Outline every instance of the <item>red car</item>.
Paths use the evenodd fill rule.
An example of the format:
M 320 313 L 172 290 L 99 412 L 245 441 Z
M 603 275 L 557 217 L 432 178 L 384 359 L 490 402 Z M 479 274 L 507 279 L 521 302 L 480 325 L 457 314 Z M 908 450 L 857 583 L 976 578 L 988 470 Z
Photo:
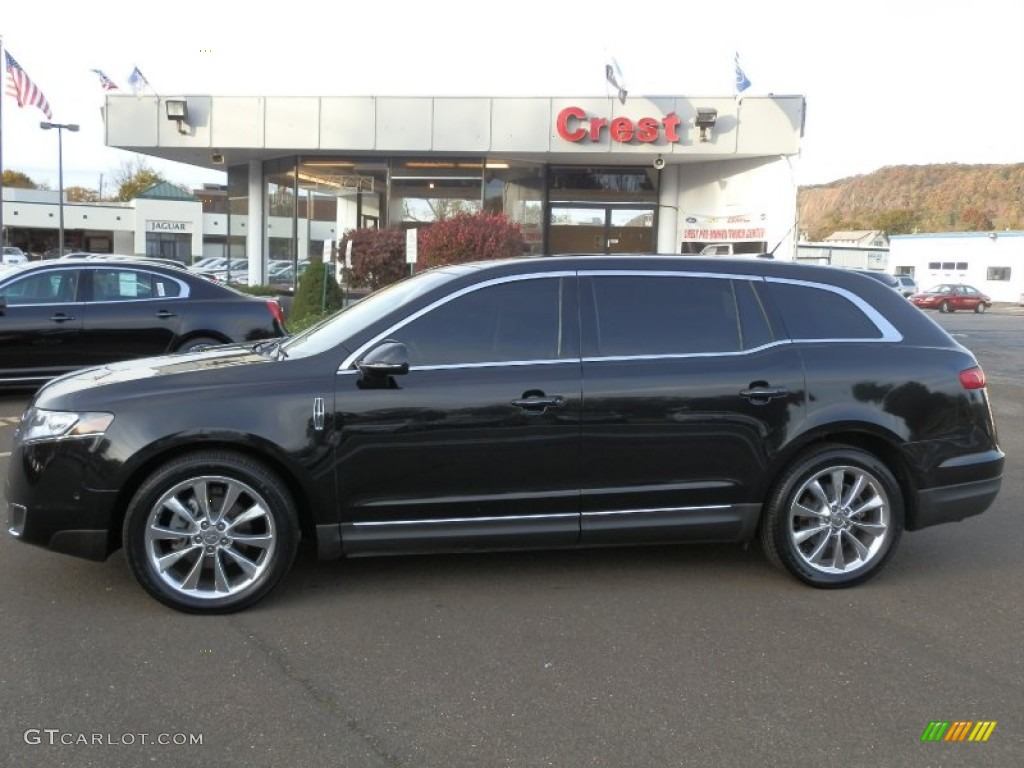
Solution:
M 908 300 L 921 309 L 937 309 L 941 312 L 947 313 L 959 310 L 972 310 L 976 313 L 984 313 L 992 304 L 990 297 L 982 293 L 972 286 L 961 284 L 940 284 L 922 292 L 914 294 Z

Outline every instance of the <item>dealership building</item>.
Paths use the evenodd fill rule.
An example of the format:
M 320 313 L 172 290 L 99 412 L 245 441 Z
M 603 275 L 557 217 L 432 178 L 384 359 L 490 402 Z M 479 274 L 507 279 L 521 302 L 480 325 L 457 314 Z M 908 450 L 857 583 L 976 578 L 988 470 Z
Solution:
M 107 95 L 105 110 L 106 145 L 226 173 L 226 184 L 189 193 L 169 184 L 159 185 L 127 203 L 59 203 L 57 192 L 4 189 L 6 241 L 37 253 L 56 244 L 57 221 L 63 212 L 68 247 L 84 250 L 168 257 L 190 262 L 203 256 L 230 255 L 248 258 L 250 282 L 261 282 L 269 259 L 300 260 L 323 252 L 349 230 L 363 227 L 417 229 L 458 210 L 503 213 L 519 224 L 532 253 L 696 253 L 709 244 L 729 244 L 733 253 L 774 251 L 779 258 L 794 258 L 798 193 L 790 162 L 800 150 L 806 102 L 801 96 L 707 97 L 547 98 L 174 96 Z
M 251 282 L 261 282 L 268 259 L 304 259 L 356 227 L 420 228 L 455 211 L 501 212 L 520 225 L 532 253 L 698 252 L 710 243 L 731 243 L 736 253 L 776 250 L 777 255 L 791 259 L 795 250 L 797 188 L 789 161 L 799 153 L 806 105 L 802 96 L 704 97 L 554 98 L 171 96 L 107 95 L 105 110 L 106 145 L 227 173 L 226 193 L 217 208 L 201 208 L 177 220 L 165 199 L 149 213 L 135 206 L 132 242 L 134 252 L 192 258 L 226 253 L 248 258 Z

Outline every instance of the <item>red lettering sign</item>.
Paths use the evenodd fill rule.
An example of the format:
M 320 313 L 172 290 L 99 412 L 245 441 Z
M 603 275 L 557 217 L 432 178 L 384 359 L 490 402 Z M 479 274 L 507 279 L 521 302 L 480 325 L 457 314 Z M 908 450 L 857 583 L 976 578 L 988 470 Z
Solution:
M 559 136 L 564 140 L 576 143 L 589 139 L 593 144 L 601 141 L 603 132 L 607 130 L 610 140 L 616 143 L 625 144 L 635 141 L 641 143 L 655 143 L 659 138 L 663 127 L 666 141 L 674 143 L 681 141 L 678 129 L 682 122 L 680 117 L 674 113 L 670 113 L 660 119 L 652 117 L 643 117 L 635 122 L 630 118 L 622 116 L 609 120 L 604 117 L 589 117 L 589 130 L 580 123 L 588 118 L 586 112 L 580 107 L 567 107 L 560 111 L 556 119 L 556 129 Z

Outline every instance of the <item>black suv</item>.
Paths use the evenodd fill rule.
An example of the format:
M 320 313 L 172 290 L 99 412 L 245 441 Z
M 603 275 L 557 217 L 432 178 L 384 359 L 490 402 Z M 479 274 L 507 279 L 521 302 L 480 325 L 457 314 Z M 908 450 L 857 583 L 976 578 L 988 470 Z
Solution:
M 137 579 L 156 599 L 194 613 L 238 610 L 265 595 L 289 570 L 301 536 L 315 541 L 320 556 L 760 539 L 769 558 L 808 585 L 846 587 L 875 575 L 893 554 L 901 533 L 982 513 L 999 492 L 1003 465 L 981 370 L 972 354 L 889 287 L 851 271 L 771 261 L 651 255 L 529 258 L 437 268 L 382 290 L 296 337 L 98 367 L 62 377 L 37 392 L 16 433 L 6 490 L 12 535 L 57 551 L 102 560 L 122 544 Z

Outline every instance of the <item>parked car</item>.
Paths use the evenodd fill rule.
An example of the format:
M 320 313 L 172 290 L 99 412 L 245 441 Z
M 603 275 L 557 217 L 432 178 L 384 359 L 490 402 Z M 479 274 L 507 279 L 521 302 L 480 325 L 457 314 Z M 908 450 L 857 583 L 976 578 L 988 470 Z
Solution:
M 853 586 L 877 574 L 892 556 L 902 533 L 983 513 L 999 492 L 1004 461 L 990 412 L 984 373 L 971 353 L 893 290 L 845 270 L 764 260 L 662 256 L 573 256 L 508 260 L 434 268 L 379 291 L 295 337 L 91 368 L 50 383 L 33 397 L 12 442 L 7 485 L 11 534 L 25 542 L 101 561 L 122 544 L 132 571 L 151 596 L 178 610 L 215 613 L 240 609 L 264 597 L 291 567 L 300 537 L 314 541 L 321 557 L 398 553 L 759 539 L 770 560 L 806 584 L 826 588 Z
M 277 302 L 253 298 L 202 279 L 186 270 L 143 259 L 131 261 L 75 260 L 62 259 L 0 268 L 0 386 L 30 386 L 75 369 L 121 360 L 204 347 L 216 344 L 273 338 L 284 335 L 283 315 Z
M 919 292 L 918 285 L 914 278 L 907 275 L 897 275 L 896 277 L 899 283 L 899 289 L 902 295 L 907 298 Z
M 0 255 L 0 264 L 6 265 L 9 264 L 21 264 L 29 261 L 27 254 L 21 248 L 12 246 L 4 246 Z
M 890 274 L 878 270 L 862 269 L 852 269 L 851 271 L 868 276 L 897 291 L 900 291 L 900 284 L 897 278 Z
M 913 294 L 908 300 L 916 306 L 923 309 L 937 309 L 943 313 L 953 312 L 959 310 L 972 310 L 976 313 L 983 313 L 992 305 L 991 298 L 972 286 L 963 284 L 950 284 L 946 283 L 935 286 L 923 292 Z

